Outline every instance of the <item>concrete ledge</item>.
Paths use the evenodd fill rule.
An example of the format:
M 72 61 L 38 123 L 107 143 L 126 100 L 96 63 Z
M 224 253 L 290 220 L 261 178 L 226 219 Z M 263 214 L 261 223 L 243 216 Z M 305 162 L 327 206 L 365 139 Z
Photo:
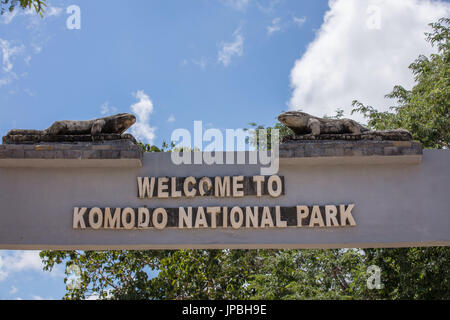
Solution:
M 111 141 L 81 142 L 71 143 L 53 143 L 31 144 L 8 144 L 0 145 L 0 167 L 135 167 L 142 167 L 143 149 L 131 139 L 121 139 L 123 140 Z
M 421 163 L 423 151 L 419 142 L 409 141 L 374 141 L 370 140 L 350 141 L 338 141 L 334 140 L 330 141 L 325 140 L 317 141 L 291 141 L 280 144 L 280 163 L 287 164 L 304 164 L 308 165 L 323 164 L 377 164 L 392 163 L 415 164 Z
M 79 245 L 55 244 L 0 244 L 0 249 L 5 250 L 96 250 L 100 251 L 105 250 L 168 250 L 191 249 L 283 249 L 328 249 L 351 248 L 397 248 L 420 247 L 445 246 L 450 246 L 450 241 L 428 241 L 424 242 L 363 242 L 341 243 L 251 243 L 245 244 L 225 243 L 180 243 L 176 244 L 172 243 L 162 244 L 122 244 L 122 243 L 103 245 L 96 244 L 88 245 L 83 244 Z
M 392 164 L 415 165 L 419 165 L 422 161 L 422 155 L 413 155 L 409 156 L 405 155 L 406 156 L 370 156 L 338 157 L 308 157 L 300 158 L 302 157 L 294 158 L 280 158 L 280 165 L 296 165 L 309 166 L 332 165 L 385 165 Z
M 110 168 L 138 168 L 142 167 L 142 161 L 138 159 L 71 159 L 0 159 L 0 168 L 39 168 Z

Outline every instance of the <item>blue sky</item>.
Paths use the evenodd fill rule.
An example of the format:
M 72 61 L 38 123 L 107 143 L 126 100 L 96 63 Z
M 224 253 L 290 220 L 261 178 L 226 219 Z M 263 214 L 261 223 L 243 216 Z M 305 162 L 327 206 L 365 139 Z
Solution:
M 57 119 L 88 119 L 102 116 L 100 107 L 105 104 L 113 111 L 128 112 L 137 100 L 133 94 L 141 89 L 153 102 L 150 126 L 156 127 L 154 143 L 160 145 L 163 139 L 169 140 L 172 129 L 180 127 L 192 127 L 192 121 L 199 120 L 219 128 L 240 128 L 252 121 L 272 125 L 278 113 L 285 108 L 290 95 L 289 73 L 295 60 L 314 37 L 314 30 L 320 27 L 327 5 L 327 1 L 283 1 L 271 7 L 270 1 L 251 3 L 241 8 L 223 1 L 145 1 L 130 1 L 126 7 L 122 1 L 51 1 L 52 6 L 64 8 L 73 3 L 79 5 L 81 12 L 81 30 L 66 29 L 66 20 L 69 16 L 65 10 L 42 21 L 35 17 L 37 27 L 30 27 L 31 16 L 16 16 L 9 24 L 0 26 L 0 38 L 8 40 L 13 47 L 25 46 L 13 59 L 14 71 L 19 79 L 0 87 L 0 104 L 3 115 L 0 121 L 0 132 L 6 132 L 12 128 L 45 128 Z M 218 58 L 221 48 L 236 41 L 236 36 L 244 42 L 229 59 L 222 62 Z M 275 18 L 282 18 L 282 29 L 269 35 L 267 29 Z M 43 50 L 37 53 L 33 46 L 38 46 Z M 305 17 L 304 23 L 293 21 Z
M 423 33 L 428 30 L 427 24 L 450 14 L 449 1 L 405 0 L 337 0 L 333 1 L 267 0 L 205 0 L 179 1 L 135 0 L 131 1 L 105 0 L 54 0 L 48 2 L 49 6 L 44 20 L 31 12 L 19 10 L 0 18 L 0 133 L 4 134 L 12 128 L 44 129 L 57 119 L 89 119 L 120 112 L 134 112 L 139 117 L 134 133 L 138 139 L 158 145 L 164 140 L 169 141 L 172 131 L 177 128 L 192 129 L 194 120 L 202 120 L 204 126 L 222 129 L 247 127 L 250 121 L 269 126 L 275 124 L 277 115 L 284 110 L 300 108 L 316 115 L 332 114 L 337 108 L 343 108 L 348 117 L 353 98 L 385 111 L 392 103 L 383 98 L 397 83 L 411 88 L 413 79 L 407 67 L 420 54 L 429 54 L 434 50 L 425 42 Z M 42 273 L 37 252 L 0 251 L 0 299 L 60 298 L 64 295 L 63 269 L 52 273 Z M 68 29 L 66 21 L 72 15 L 65 10 L 71 5 L 78 5 L 81 13 L 80 29 Z

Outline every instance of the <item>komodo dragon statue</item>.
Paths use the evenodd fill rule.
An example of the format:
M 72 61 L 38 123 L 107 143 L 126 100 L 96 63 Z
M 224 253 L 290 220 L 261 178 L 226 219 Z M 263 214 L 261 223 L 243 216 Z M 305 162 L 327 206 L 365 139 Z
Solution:
M 44 130 L 27 130 L 15 129 L 10 131 L 7 135 L 49 135 L 53 136 L 62 135 L 87 135 L 96 136 L 102 134 L 122 134 L 137 121 L 134 115 L 127 113 L 121 113 L 116 115 L 95 119 L 82 121 L 70 120 L 56 121 L 48 128 Z
M 288 111 L 290 112 L 285 112 L 279 115 L 278 120 L 283 124 L 299 135 L 305 135 L 310 134 L 313 136 L 317 136 L 323 134 L 359 134 L 370 130 L 351 119 L 332 119 L 315 117 L 304 112 L 296 111 Z

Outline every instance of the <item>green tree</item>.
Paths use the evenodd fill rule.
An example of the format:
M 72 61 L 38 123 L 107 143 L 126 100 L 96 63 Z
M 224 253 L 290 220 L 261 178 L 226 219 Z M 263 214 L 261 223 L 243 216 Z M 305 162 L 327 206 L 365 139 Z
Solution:
M 450 54 L 449 31 L 450 19 L 442 18 L 438 22 L 430 24 L 434 31 L 426 34 L 426 38 L 429 43 L 437 48 L 437 52 L 429 57 L 421 55 L 409 66 L 417 83 L 410 91 L 400 86 L 395 86 L 392 92 L 386 95 L 387 98 L 396 99 L 397 105 L 392 107 L 390 112 L 381 112 L 370 106 L 366 106 L 359 101 L 353 100 L 354 112 L 361 112 L 368 120 L 368 126 L 379 130 L 402 128 L 409 130 L 415 139 L 421 142 L 425 148 L 448 148 L 450 139 L 450 116 L 449 112 L 450 96 Z
M 46 0 L 0 0 L 0 12 L 2 15 L 6 12 L 13 12 L 18 5 L 21 9 L 26 9 L 26 8 L 30 9 L 33 7 L 37 13 L 41 15 L 43 18 L 43 14 L 45 11 L 46 6 L 47 8 Z

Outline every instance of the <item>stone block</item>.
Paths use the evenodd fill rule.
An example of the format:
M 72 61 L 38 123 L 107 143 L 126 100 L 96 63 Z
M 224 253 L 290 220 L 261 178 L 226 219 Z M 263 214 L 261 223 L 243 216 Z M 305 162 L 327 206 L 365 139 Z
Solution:
M 34 148 L 34 150 L 40 151 L 47 150 L 53 150 L 54 148 L 54 146 L 52 145 L 35 145 Z
M 408 148 L 412 146 L 412 142 L 410 141 L 393 141 L 392 143 L 394 147 L 408 147 Z
M 109 150 L 113 148 L 113 145 L 92 145 L 92 150 Z
M 125 159 L 140 159 L 141 157 L 141 156 L 140 152 L 137 151 L 123 150 L 121 151 L 120 152 L 120 158 Z
M 24 150 L 24 158 L 29 159 L 37 159 L 44 158 L 44 152 L 39 150 Z
M 82 157 L 82 151 L 80 150 L 64 150 L 64 158 L 71 159 L 81 159 Z
M 24 158 L 25 154 L 24 153 L 24 149 L 8 149 L 6 150 L 7 154 L 7 158 L 16 158 L 14 159 Z
M 101 153 L 101 158 L 104 159 L 120 159 L 120 150 L 102 150 Z
M 100 159 L 101 157 L 101 151 L 99 150 L 94 150 L 88 149 L 90 150 L 83 150 L 82 153 L 82 158 L 85 159 Z
M 387 156 L 395 155 L 399 155 L 400 153 L 399 154 L 399 149 L 396 147 L 385 147 L 384 150 L 384 155 L 389 155 Z

